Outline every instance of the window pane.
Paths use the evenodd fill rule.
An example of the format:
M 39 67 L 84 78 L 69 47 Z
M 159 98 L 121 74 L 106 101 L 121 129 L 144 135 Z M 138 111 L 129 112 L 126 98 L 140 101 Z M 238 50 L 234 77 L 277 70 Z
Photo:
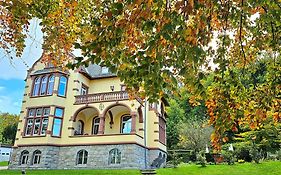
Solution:
M 39 117 L 37 116 L 42 116 L 42 108 L 38 108 L 36 111 L 36 116 Z
M 94 125 L 94 129 L 93 134 L 96 134 L 94 135 L 98 134 L 99 126 L 100 125 Z
M 50 108 L 44 108 L 43 115 L 45 116 L 49 116 L 50 112 Z
M 46 132 L 48 125 L 48 118 L 44 118 L 42 122 L 41 133 L 43 135 L 47 134 L 46 133 Z
M 39 89 L 41 78 L 39 77 L 40 78 L 36 78 L 34 84 L 33 91 L 32 95 L 35 96 L 37 96 L 39 93 Z
M 78 133 L 76 134 L 81 134 L 79 135 L 83 134 L 84 127 L 84 123 L 80 120 L 78 122 L 77 131 Z
M 81 95 L 86 95 L 88 91 L 88 88 L 83 85 L 82 84 L 81 91 Z
M 130 133 L 131 131 L 131 116 L 124 116 L 122 119 L 122 131 L 121 129 L 122 133 Z
M 66 92 L 66 85 L 67 81 L 66 77 L 62 76 L 61 75 L 60 79 L 58 91 L 58 95 L 63 96 L 67 95 L 65 94 Z
M 55 116 L 58 117 L 63 117 L 63 109 L 61 108 L 56 108 L 55 111 Z
M 29 152 L 27 151 L 23 151 L 21 154 L 20 160 L 20 164 L 27 164 L 28 160 L 28 156 Z
M 120 164 L 121 162 L 121 153 L 118 149 L 114 148 L 116 149 L 112 149 L 109 153 L 109 164 Z
M 23 154 L 21 164 L 27 164 L 28 158 L 28 156 L 24 155 Z
M 35 109 L 29 109 L 29 112 L 28 117 L 34 117 L 35 115 Z
M 41 119 L 35 119 L 34 126 L 34 132 L 33 133 L 34 135 L 38 135 L 39 133 L 40 123 Z
M 26 131 L 26 135 L 31 135 L 32 133 L 32 131 L 33 119 L 28 119 L 27 122 Z
M 94 122 L 95 124 L 99 124 L 100 120 L 100 118 L 95 118 Z
M 83 164 L 87 164 L 88 152 L 86 151 L 84 151 L 84 160 Z
M 54 81 L 55 80 L 54 76 L 50 76 L 49 78 L 48 87 L 47 94 L 50 95 L 53 93 Z
M 98 135 L 99 126 L 100 118 L 94 118 L 93 125 L 93 129 L 92 133 L 96 135 L 97 133 Z
M 61 129 L 62 119 L 55 118 L 54 121 L 52 135 L 55 136 L 60 136 Z
M 46 94 L 47 82 L 47 78 L 48 80 L 47 76 L 43 77 L 42 79 L 40 91 L 40 95 L 45 95 Z

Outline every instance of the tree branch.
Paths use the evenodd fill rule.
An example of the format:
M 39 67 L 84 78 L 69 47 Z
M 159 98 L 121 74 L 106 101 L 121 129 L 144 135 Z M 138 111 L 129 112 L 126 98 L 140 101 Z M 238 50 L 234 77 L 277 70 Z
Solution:
M 243 68 L 243 73 L 244 75 L 244 70 L 246 63 L 246 55 L 245 53 L 243 44 L 242 39 L 242 34 L 243 22 L 242 24 L 243 20 L 243 0 L 242 0 L 241 5 L 241 9 L 240 20 L 240 24 L 239 37 L 240 45 L 244 59 Z

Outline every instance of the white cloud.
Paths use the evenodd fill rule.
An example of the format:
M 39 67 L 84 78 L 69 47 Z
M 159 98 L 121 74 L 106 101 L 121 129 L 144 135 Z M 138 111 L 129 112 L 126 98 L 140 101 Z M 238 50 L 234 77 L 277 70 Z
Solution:
M 6 90 L 5 89 L 5 87 L 1 86 L 0 87 L 0 91 Z

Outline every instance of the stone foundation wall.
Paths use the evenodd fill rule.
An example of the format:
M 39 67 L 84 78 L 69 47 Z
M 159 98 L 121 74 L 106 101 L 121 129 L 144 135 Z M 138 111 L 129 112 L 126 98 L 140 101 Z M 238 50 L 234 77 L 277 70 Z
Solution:
M 11 162 L 9 166 L 9 169 L 27 169 L 25 168 L 32 169 L 56 169 L 58 164 L 60 147 L 48 146 L 35 146 L 33 147 L 20 147 L 13 150 L 13 153 L 11 157 Z M 33 154 L 35 150 L 40 150 L 42 154 L 40 162 L 40 164 L 33 165 L 32 163 L 33 161 Z M 23 150 L 27 150 L 29 153 L 27 164 L 20 164 L 21 154 Z
M 14 149 L 11 162 L 9 169 L 84 169 L 82 168 L 92 169 L 142 169 L 146 167 L 144 162 L 145 158 L 145 148 L 135 144 L 124 144 L 122 145 L 104 145 L 82 146 L 73 146 L 65 147 L 45 146 L 21 147 Z M 121 152 L 121 164 L 109 164 L 109 151 L 116 148 Z M 159 150 L 146 150 L 147 156 L 147 167 L 150 167 L 153 161 L 159 156 L 159 152 L 166 154 Z M 81 150 L 87 150 L 88 154 L 87 164 L 79 165 L 76 164 L 77 160 L 77 153 Z M 39 149 L 42 153 L 40 164 L 36 165 L 32 165 L 33 159 L 32 161 L 33 153 L 33 152 Z M 28 163 L 25 165 L 20 165 L 20 161 L 21 153 L 26 149 L 29 153 Z

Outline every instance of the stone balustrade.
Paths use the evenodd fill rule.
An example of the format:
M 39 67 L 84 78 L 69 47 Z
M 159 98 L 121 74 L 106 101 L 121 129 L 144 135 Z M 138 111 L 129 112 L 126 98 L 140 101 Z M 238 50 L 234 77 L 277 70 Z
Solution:
M 93 94 L 81 95 L 75 96 L 75 104 L 81 104 L 96 103 L 110 101 L 116 101 L 129 100 L 129 97 L 128 92 L 124 91 L 118 91 L 114 92 L 98 93 Z

